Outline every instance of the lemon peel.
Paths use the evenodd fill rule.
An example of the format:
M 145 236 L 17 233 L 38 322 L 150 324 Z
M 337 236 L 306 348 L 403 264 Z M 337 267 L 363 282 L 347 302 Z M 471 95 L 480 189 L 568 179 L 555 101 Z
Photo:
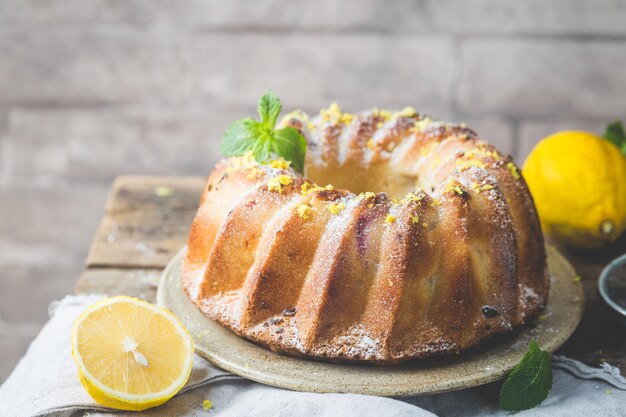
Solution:
M 96 402 L 107 407 L 123 410 L 140 411 L 163 404 L 177 393 L 187 382 L 193 365 L 194 353 L 193 341 L 183 323 L 168 310 L 136 298 L 119 296 L 106 299 L 91 305 L 78 317 L 74 324 L 71 337 L 72 355 L 77 366 L 80 382 Z

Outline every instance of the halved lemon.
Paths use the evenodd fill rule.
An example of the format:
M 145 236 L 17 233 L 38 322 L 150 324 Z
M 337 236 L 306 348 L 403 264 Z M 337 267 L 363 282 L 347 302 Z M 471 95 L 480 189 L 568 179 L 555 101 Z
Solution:
M 138 411 L 157 406 L 172 398 L 188 381 L 193 362 L 193 340 L 180 320 L 168 310 L 135 298 L 120 296 L 103 300 L 92 305 L 76 320 L 72 333 L 72 354 L 78 367 L 80 381 L 91 396 L 100 404 L 111 408 Z

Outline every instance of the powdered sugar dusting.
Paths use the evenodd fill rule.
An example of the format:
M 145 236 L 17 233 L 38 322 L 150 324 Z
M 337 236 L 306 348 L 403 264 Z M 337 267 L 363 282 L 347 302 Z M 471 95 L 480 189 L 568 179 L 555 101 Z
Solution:
M 349 329 L 348 331 L 334 339 L 334 345 L 337 346 L 343 347 L 344 352 L 341 352 L 351 357 L 357 357 L 365 359 L 374 359 L 382 356 L 381 353 L 381 344 L 380 340 L 371 337 L 371 336 L 362 324 L 358 323 Z

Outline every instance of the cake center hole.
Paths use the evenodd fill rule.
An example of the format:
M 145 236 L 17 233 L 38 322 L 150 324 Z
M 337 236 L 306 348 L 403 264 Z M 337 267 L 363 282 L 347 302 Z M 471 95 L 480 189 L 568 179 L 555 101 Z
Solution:
M 413 175 L 406 175 L 399 173 L 391 172 L 387 168 L 373 169 L 361 167 L 355 164 L 353 165 L 343 166 L 339 169 L 322 168 L 314 166 L 309 166 L 305 173 L 305 177 L 321 186 L 331 184 L 337 189 L 345 189 L 357 194 L 365 192 L 384 192 L 392 197 L 399 198 L 403 198 L 408 193 L 419 187 L 418 178 Z

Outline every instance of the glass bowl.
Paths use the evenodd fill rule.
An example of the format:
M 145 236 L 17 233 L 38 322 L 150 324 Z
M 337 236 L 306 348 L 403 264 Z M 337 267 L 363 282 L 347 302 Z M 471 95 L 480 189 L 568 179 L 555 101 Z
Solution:
M 598 286 L 600 294 L 607 304 L 623 316 L 626 317 L 626 253 L 611 262 L 604 268 L 599 277 Z

